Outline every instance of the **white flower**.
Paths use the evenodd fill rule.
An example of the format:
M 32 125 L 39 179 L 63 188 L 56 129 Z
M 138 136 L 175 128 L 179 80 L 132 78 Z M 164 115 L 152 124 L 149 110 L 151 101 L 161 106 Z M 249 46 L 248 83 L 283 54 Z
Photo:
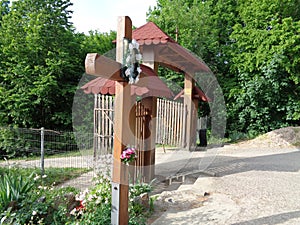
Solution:
M 128 68 L 122 73 L 124 73 L 123 76 L 128 77 L 128 83 L 131 84 L 137 83 L 139 79 L 138 80 L 138 76 L 141 72 L 141 70 L 139 66 L 138 65 L 137 71 L 135 71 L 135 63 L 137 63 L 139 65 L 139 61 L 143 60 L 142 59 L 142 56 L 139 51 L 139 45 L 137 41 L 133 39 L 129 44 L 129 48 L 128 55 L 126 58 L 125 63 L 126 61 L 125 66 Z M 136 72 L 137 72 L 138 74 L 136 78 L 132 78 L 136 76 Z M 110 162 L 109 162 L 110 164 L 112 163 Z
M 37 211 L 34 210 L 32 213 L 33 216 L 37 215 Z
M 130 75 L 130 68 L 129 68 L 125 71 L 125 75 L 128 76 Z
M 130 44 L 129 43 L 129 48 L 130 50 L 134 48 L 139 49 L 139 44 L 134 38 Z
M 43 175 L 42 178 L 46 178 L 47 176 L 48 175 Z
M 129 64 L 130 64 L 131 58 L 129 54 L 126 59 L 126 63 Z
M 138 66 L 137 70 L 139 74 L 142 72 L 141 68 L 139 67 Z
M 135 84 L 136 83 L 139 81 L 139 77 L 137 76 L 135 80 Z
M 135 83 L 133 78 L 131 77 L 129 77 L 129 84 L 131 84 Z
M 74 208 L 70 213 L 70 214 L 75 216 L 76 214 L 76 208 Z
M 137 61 L 141 61 L 142 59 L 142 55 L 140 54 L 136 54 L 136 59 Z

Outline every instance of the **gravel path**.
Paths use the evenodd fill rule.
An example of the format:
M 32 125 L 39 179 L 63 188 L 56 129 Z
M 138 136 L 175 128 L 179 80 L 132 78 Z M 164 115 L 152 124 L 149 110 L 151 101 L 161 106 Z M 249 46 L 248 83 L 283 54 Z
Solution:
M 166 192 L 161 194 L 157 207 L 165 207 L 165 211 L 162 215 L 158 213 L 160 217 L 153 222 L 154 225 L 175 224 L 203 224 L 207 225 L 214 224 L 254 225 L 271 224 L 282 224 L 287 225 L 300 224 L 300 153 L 299 149 L 292 148 L 278 149 L 274 148 L 270 149 L 252 148 L 242 147 L 233 145 L 218 149 L 216 158 L 207 170 L 216 173 L 216 177 L 203 177 L 202 175 L 192 184 L 182 185 L 176 190 L 171 193 Z M 206 198 L 198 199 L 203 203 L 197 207 L 179 207 L 180 203 L 184 203 L 189 200 L 195 202 L 194 196 L 202 196 L 205 192 L 210 194 Z M 191 168 L 199 163 L 196 157 L 188 163 Z M 177 195 L 181 195 L 182 199 L 177 199 L 177 205 L 173 199 Z M 166 206 L 166 202 L 170 203 Z

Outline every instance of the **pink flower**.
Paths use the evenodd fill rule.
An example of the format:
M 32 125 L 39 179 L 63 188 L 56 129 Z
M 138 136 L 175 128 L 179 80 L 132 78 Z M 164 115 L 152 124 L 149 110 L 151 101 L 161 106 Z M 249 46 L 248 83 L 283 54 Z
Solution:
M 127 153 L 123 152 L 120 157 L 121 159 L 125 159 L 126 158 L 126 154 Z
M 129 148 L 131 149 L 126 150 L 126 153 L 130 155 L 133 154 L 135 154 L 135 152 L 133 148 Z
M 127 147 L 129 148 L 125 148 L 122 153 L 120 157 L 122 162 L 126 163 L 127 165 L 130 162 L 134 161 L 136 157 L 136 149 L 131 147 Z

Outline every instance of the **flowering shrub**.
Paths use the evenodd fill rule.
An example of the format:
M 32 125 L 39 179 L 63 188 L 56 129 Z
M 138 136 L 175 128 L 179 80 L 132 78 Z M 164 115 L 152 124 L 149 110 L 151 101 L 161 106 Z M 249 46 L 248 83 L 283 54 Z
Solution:
M 58 188 L 54 186 L 42 185 L 34 185 L 25 198 L 22 198 L 19 203 L 17 210 L 10 207 L 3 211 L 0 210 L 0 224 L 63 224 L 67 225 L 90 224 L 106 225 L 111 223 L 111 181 L 108 176 L 98 175 L 94 186 L 82 192 L 72 187 Z M 145 225 L 146 218 L 150 210 L 144 208 L 132 199 L 142 193 L 149 192 L 152 188 L 147 184 L 130 185 L 129 194 L 130 199 L 129 206 L 129 225 Z M 46 177 L 37 176 L 31 180 L 45 179 Z
M 123 162 L 128 165 L 129 165 L 129 163 L 134 161 L 136 158 L 136 150 L 135 148 L 127 147 L 122 153 L 120 157 L 122 162 Z
M 92 188 L 81 193 L 77 197 L 77 199 L 82 200 L 83 207 L 75 210 L 72 212 L 81 216 L 78 222 L 82 222 L 79 224 L 95 224 L 96 221 L 98 225 L 99 224 L 110 224 L 111 210 L 111 180 L 106 177 L 102 175 L 98 176 L 95 181 L 96 185 Z

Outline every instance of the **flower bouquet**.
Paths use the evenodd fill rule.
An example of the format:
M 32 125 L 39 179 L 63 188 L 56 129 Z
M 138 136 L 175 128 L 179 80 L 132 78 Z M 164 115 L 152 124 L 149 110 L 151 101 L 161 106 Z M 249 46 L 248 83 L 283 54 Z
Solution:
M 123 151 L 120 157 L 122 162 L 126 164 L 127 165 L 129 165 L 129 163 L 134 161 L 136 158 L 136 149 L 132 147 L 126 147 Z

